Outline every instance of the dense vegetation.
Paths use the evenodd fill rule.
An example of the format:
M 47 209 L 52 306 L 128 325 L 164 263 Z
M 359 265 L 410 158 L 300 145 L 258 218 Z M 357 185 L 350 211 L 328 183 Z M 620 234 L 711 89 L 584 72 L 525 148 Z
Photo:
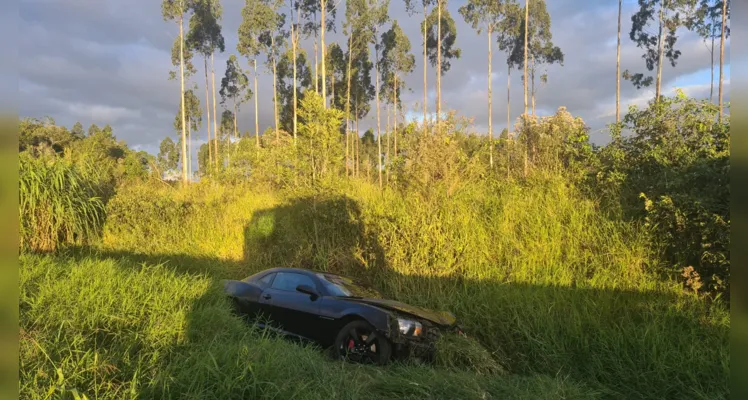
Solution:
M 225 163 L 206 170 L 200 182 L 186 185 L 161 181 L 160 160 L 130 150 L 107 133 L 76 134 L 49 122 L 23 121 L 21 147 L 21 391 L 27 399 L 70 392 L 93 397 L 295 398 L 487 398 L 512 397 L 715 398 L 729 395 L 729 118 L 717 123 L 717 106 L 680 95 L 655 102 L 645 109 L 632 108 L 621 124 L 612 126 L 613 141 L 602 149 L 589 144 L 585 124 L 562 109 L 551 117 L 529 118 L 517 127 L 518 137 L 499 139 L 491 168 L 486 137 L 465 133 L 465 126 L 456 116 L 444 121 L 440 134 L 431 125 L 427 136 L 414 123 L 396 132 L 399 149 L 383 160 L 383 183 L 380 190 L 376 169 L 377 144 L 365 135 L 356 145 L 362 157 L 345 165 L 346 137 L 338 134 L 342 113 L 324 108 L 320 97 L 306 96 L 302 103 L 296 146 L 286 133 L 263 135 L 259 148 L 252 137 L 228 142 Z M 218 281 L 279 265 L 322 269 L 360 277 L 396 299 L 456 313 L 472 340 L 444 339 L 435 365 L 398 364 L 381 369 L 330 362 L 321 352 L 251 329 L 232 316 L 219 290 Z M 100 168 L 87 167 L 92 158 Z

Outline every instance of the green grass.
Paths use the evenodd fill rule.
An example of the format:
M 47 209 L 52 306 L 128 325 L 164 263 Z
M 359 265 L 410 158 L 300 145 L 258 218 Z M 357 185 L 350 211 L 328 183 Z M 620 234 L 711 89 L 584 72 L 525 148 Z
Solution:
M 86 257 L 21 256 L 21 374 L 20 387 L 22 398 L 72 397 L 74 392 L 92 398 L 232 398 L 319 399 L 442 398 L 446 399 L 525 398 L 593 398 L 597 393 L 560 377 L 505 375 L 481 375 L 467 369 L 396 364 L 383 368 L 352 365 L 330 360 L 318 349 L 292 343 L 251 328 L 230 313 L 228 304 L 210 278 L 203 275 L 183 274 L 163 265 L 138 265 L 122 259 Z
M 133 187 L 116 195 L 107 205 L 107 219 L 101 244 L 55 257 L 26 256 L 22 258 L 22 389 L 40 395 L 61 382 L 88 395 L 197 397 L 358 398 L 529 398 L 565 397 L 644 398 L 723 398 L 729 396 L 729 313 L 724 306 L 684 293 L 680 284 L 663 277 L 656 246 L 640 227 L 608 217 L 561 178 L 538 175 L 526 184 L 510 182 L 461 185 L 451 193 L 434 187 L 428 199 L 412 192 L 400 193 L 358 183 L 330 192 L 271 193 L 239 187 L 222 187 L 206 182 L 179 190 L 163 187 Z M 242 278 L 253 272 L 273 266 L 296 266 L 323 269 L 359 277 L 401 301 L 454 312 L 477 343 L 449 343 L 441 350 L 437 367 L 397 365 L 381 369 L 330 362 L 319 352 L 254 332 L 229 315 L 227 306 L 214 287 L 219 278 Z
M 34 158 L 25 153 L 21 153 L 19 168 L 19 200 L 20 246 L 22 250 L 41 251 L 54 251 L 62 244 L 82 243 L 84 238 L 96 236 L 104 217 L 104 204 L 98 196 L 88 174 L 67 161 L 54 161 Z

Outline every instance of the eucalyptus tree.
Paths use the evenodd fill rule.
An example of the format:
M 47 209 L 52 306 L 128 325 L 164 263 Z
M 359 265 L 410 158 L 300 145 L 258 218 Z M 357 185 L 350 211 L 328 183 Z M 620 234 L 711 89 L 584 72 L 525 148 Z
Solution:
M 678 27 L 687 26 L 690 20 L 689 16 L 695 11 L 696 0 L 639 0 L 639 10 L 631 17 L 632 23 L 630 34 L 630 39 L 636 43 L 638 48 L 642 48 L 645 52 L 642 56 L 648 71 L 655 71 L 655 77 L 647 76 L 643 73 L 633 73 L 627 70 L 623 74 L 623 78 L 631 81 L 637 89 L 655 84 L 655 102 L 659 101 L 661 95 L 662 77 L 662 67 L 666 57 L 674 68 L 682 51 L 675 48 L 678 38 L 677 33 Z M 651 33 L 650 29 L 653 24 L 657 27 L 657 33 Z
M 355 139 L 352 143 L 355 147 L 353 154 L 354 162 L 353 175 L 358 176 L 360 168 L 360 163 L 361 159 L 360 154 L 359 125 L 359 121 L 367 116 L 371 110 L 371 103 L 375 96 L 375 88 L 372 82 L 371 72 L 374 67 L 373 63 L 369 58 L 369 53 L 365 51 L 357 54 L 353 61 L 353 76 L 351 77 L 350 96 L 354 126 L 355 126 Z
M 247 58 L 253 69 L 255 108 L 255 133 L 256 147 L 260 146 L 259 132 L 258 79 L 257 61 L 261 53 L 266 50 L 265 44 L 261 39 L 263 36 L 274 29 L 275 12 L 269 4 L 263 0 L 245 0 L 245 5 L 241 11 L 242 17 L 242 21 L 238 30 L 238 36 L 237 51 L 243 56 Z
M 404 81 L 405 76 L 413 71 L 415 67 L 415 56 L 410 53 L 411 45 L 410 40 L 399 25 L 395 19 L 390 29 L 382 34 L 382 57 L 381 62 L 385 77 L 384 87 L 391 87 L 389 91 L 394 109 L 393 127 L 394 125 L 394 154 L 398 155 L 397 138 L 397 123 L 398 107 L 400 103 L 400 94 L 405 85 Z
M 281 55 L 281 51 L 284 47 L 286 34 L 284 30 L 285 20 L 286 15 L 279 12 L 284 0 L 264 0 L 264 4 L 268 7 L 265 12 L 267 19 L 263 26 L 268 28 L 261 32 L 258 39 L 266 56 L 266 66 L 273 71 L 273 94 L 274 114 L 276 141 L 280 140 L 279 125 L 278 103 L 277 80 L 277 64 Z
M 182 160 L 190 174 L 192 173 L 191 154 L 191 145 L 190 147 L 192 132 L 200 129 L 202 122 L 202 112 L 199 99 L 191 88 L 185 91 L 183 98 L 185 103 L 180 105 L 179 109 L 176 114 L 173 125 L 174 129 L 178 132 L 183 130 L 183 121 L 186 121 L 186 134 L 184 139 L 180 138 L 178 144 L 183 145 L 185 138 L 189 148 L 187 155 Z M 182 119 L 182 110 L 184 110 L 185 120 Z
M 508 0 L 504 2 L 503 13 L 503 17 L 499 22 L 497 28 L 497 41 L 499 49 L 506 54 L 507 70 L 507 138 L 511 140 L 511 109 L 510 105 L 511 91 L 511 70 L 521 65 L 516 63 L 514 57 L 515 49 L 520 41 L 519 36 L 523 34 L 523 29 L 522 22 L 524 19 L 524 9 L 517 3 L 513 0 Z
M 389 0 L 369 0 L 371 9 L 371 18 L 370 22 L 374 32 L 373 41 L 375 52 L 375 94 L 377 135 L 378 155 L 378 178 L 379 188 L 382 189 L 382 158 L 381 135 L 380 91 L 380 74 L 381 68 L 379 56 L 379 52 L 381 45 L 379 42 L 379 31 L 382 25 L 386 23 L 388 19 L 388 14 Z
M 460 7 L 459 11 L 467 23 L 480 34 L 485 30 L 488 40 L 488 70 L 487 74 L 488 86 L 488 120 L 489 150 L 489 165 L 493 169 L 493 141 L 492 118 L 492 65 L 493 35 L 502 17 L 504 3 L 499 0 L 470 0 L 467 4 Z
M 429 14 L 429 7 L 433 5 L 436 0 L 421 0 L 420 4 L 423 10 L 423 20 L 421 25 L 421 29 L 423 34 L 423 40 L 422 44 L 423 48 L 423 132 L 425 136 L 427 133 L 427 102 L 428 93 L 427 78 L 428 61 L 427 54 L 427 21 Z M 416 0 L 405 0 L 406 9 L 410 15 L 416 14 Z
M 563 53 L 560 48 L 552 44 L 551 19 L 544 0 L 526 0 L 524 9 L 513 3 L 506 4 L 504 8 L 504 17 L 499 26 L 499 48 L 505 51 L 509 51 L 508 60 L 508 65 L 510 69 L 515 66 L 521 66 L 523 70 L 523 82 L 524 102 L 523 123 L 526 122 L 528 111 L 528 93 L 532 96 L 533 116 L 535 112 L 535 75 L 538 65 L 558 63 L 563 64 Z M 524 154 L 524 176 L 528 174 L 528 154 L 536 148 L 536 144 L 533 138 L 529 137 L 529 132 L 525 129 L 525 139 L 526 148 Z M 547 73 L 543 73 L 540 78 L 542 83 L 547 81 Z M 508 128 L 510 123 L 508 115 Z
M 620 65 L 621 36 L 622 2 L 623 0 L 618 0 L 618 19 L 617 42 L 617 47 L 616 82 L 616 123 L 620 123 L 620 77 L 621 79 Z
M 308 21 L 303 25 L 302 29 L 307 37 L 314 36 L 314 45 L 315 60 L 314 73 L 315 91 L 319 93 L 318 84 L 319 73 L 318 69 L 321 65 L 322 96 L 324 100 L 325 108 L 327 103 L 325 85 L 326 81 L 325 60 L 325 51 L 326 47 L 325 40 L 325 31 L 335 31 L 336 3 L 326 0 L 299 0 L 301 3 L 302 18 Z M 318 51 L 322 51 L 321 64 L 318 60 Z M 318 48 L 317 38 L 319 34 L 320 39 L 320 43 Z M 317 14 L 320 14 L 320 21 L 317 21 Z
M 168 136 L 163 139 L 159 146 L 159 152 L 157 158 L 157 164 L 162 173 L 175 170 L 178 166 L 179 158 L 179 152 L 176 145 L 171 138 Z
M 194 0 L 193 7 L 194 12 L 189 21 L 189 30 L 186 41 L 188 48 L 203 56 L 204 64 L 205 94 L 206 98 L 205 105 L 205 111 L 207 119 L 207 135 L 208 145 L 207 147 L 208 163 L 204 165 L 214 165 L 213 160 L 215 149 L 210 145 L 211 141 L 211 116 L 213 120 L 213 136 L 215 137 L 217 130 L 217 120 L 215 112 L 215 87 L 214 92 L 213 114 L 211 114 L 209 93 L 210 83 L 208 76 L 208 58 L 213 56 L 216 50 L 223 52 L 225 48 L 224 40 L 218 20 L 220 16 L 220 6 L 217 0 Z
M 428 34 L 427 41 L 427 51 L 429 60 L 432 66 L 436 67 L 437 92 L 436 109 L 436 121 L 438 133 L 441 131 L 440 123 L 441 115 L 441 76 L 450 69 L 451 65 L 450 60 L 454 58 L 460 58 L 461 50 L 455 46 L 456 37 L 457 35 L 455 22 L 448 10 L 442 11 L 441 5 L 445 0 L 440 0 L 439 3 L 424 22 L 427 27 Z
M 720 65 L 719 88 L 719 122 L 722 123 L 723 113 L 723 93 L 724 71 L 724 53 L 725 43 L 727 32 L 728 5 L 728 0 L 723 0 L 722 9 L 721 39 L 720 48 Z
M 349 135 L 351 119 L 351 95 L 352 85 L 356 83 L 351 81 L 354 74 L 358 74 L 358 70 L 354 70 L 354 60 L 360 60 L 362 55 L 366 55 L 368 61 L 368 46 L 373 40 L 374 32 L 370 21 L 372 16 L 370 4 L 371 0 L 346 0 L 345 19 L 343 23 L 344 34 L 348 36 L 348 50 L 346 74 L 345 126 L 346 132 L 346 172 L 349 172 L 348 166 L 350 161 L 349 150 Z M 359 66 L 363 64 L 357 62 L 355 65 Z M 367 76 L 370 72 L 366 71 Z
M 325 60 L 326 64 L 325 69 L 329 78 L 327 84 L 327 88 L 329 88 L 330 98 L 331 100 L 330 107 L 333 108 L 343 109 L 342 104 L 344 102 L 342 96 L 340 96 L 340 86 L 338 83 L 345 83 L 346 64 L 345 55 L 343 50 L 338 43 L 333 42 L 329 44 L 326 52 L 327 54 Z M 337 97 L 335 90 L 337 83 L 338 85 L 338 92 Z
M 535 115 L 535 97 L 536 93 L 535 76 L 539 65 L 549 65 L 555 63 L 563 65 L 564 55 L 560 48 L 552 43 L 551 20 L 544 0 L 533 0 L 528 7 L 523 9 L 525 16 L 519 20 L 520 30 L 525 35 L 512 35 L 517 42 L 511 47 L 510 64 L 521 66 L 526 70 L 524 80 L 525 93 L 531 97 L 532 105 L 532 114 Z M 516 17 L 516 10 L 508 5 L 505 9 L 507 19 L 513 21 Z M 540 76 L 541 82 L 547 82 L 547 72 Z M 524 110 L 527 115 L 527 103 Z M 529 19 L 529 23 L 524 22 Z
M 184 77 L 184 19 L 190 8 L 190 3 L 186 0 L 163 0 L 162 5 L 162 15 L 165 21 L 176 21 L 179 27 L 179 34 L 177 38 L 179 51 L 180 68 L 179 77 L 181 85 L 180 92 L 181 119 L 182 157 L 183 163 L 182 168 L 182 179 L 184 183 L 188 183 L 188 175 L 186 159 L 187 152 L 186 141 L 186 128 L 184 102 L 184 89 L 185 91 Z
M 299 9 L 300 5 L 300 0 L 288 0 L 287 4 L 290 17 L 289 26 L 290 24 L 290 32 L 292 56 L 291 62 L 293 73 L 293 108 L 293 125 L 292 129 L 294 141 L 294 145 L 296 142 L 297 133 L 298 127 L 298 100 L 297 96 L 298 74 L 298 59 L 301 24 L 301 13 Z M 306 55 L 304 55 L 304 61 L 301 65 L 306 65 Z
M 234 129 L 234 138 L 238 140 L 237 115 L 241 104 L 249 100 L 252 96 L 252 92 L 249 88 L 249 80 L 245 73 L 242 69 L 235 55 L 232 54 L 227 61 L 226 66 L 225 75 L 221 81 L 220 95 L 222 99 L 221 104 L 225 107 L 228 100 L 231 100 L 233 105 Z
M 224 109 L 221 115 L 221 119 L 219 127 L 219 134 L 216 140 L 221 142 L 225 141 L 226 142 L 223 146 L 225 153 L 226 162 L 224 164 L 224 157 L 221 157 L 219 152 L 218 160 L 220 161 L 219 166 L 225 166 L 230 164 L 230 151 L 228 151 L 230 142 L 230 138 L 233 131 L 234 116 L 233 112 L 227 109 Z
M 524 111 L 523 116 L 526 117 L 528 109 L 528 84 L 527 65 L 528 47 L 528 43 L 529 13 L 529 0 L 525 0 L 525 17 L 523 21 L 523 28 L 524 36 L 522 36 L 523 44 L 523 82 L 524 104 Z M 527 153 L 525 153 L 524 172 L 525 177 L 527 174 Z M 522 121 L 525 121 L 524 117 Z
M 710 84 L 710 102 L 713 102 L 715 55 L 715 43 L 716 39 L 721 38 L 723 22 L 722 24 L 723 7 L 727 7 L 729 11 L 729 1 L 719 0 L 701 0 L 697 10 L 691 17 L 687 24 L 690 29 L 698 33 L 703 40 L 710 54 L 710 69 L 711 73 Z M 726 26 L 725 33 L 728 38 L 730 33 L 729 26 Z
M 294 127 L 297 121 L 297 109 L 296 105 L 297 99 L 303 98 L 304 93 L 313 87 L 312 81 L 311 68 L 307 58 L 306 52 L 302 49 L 294 55 L 292 49 L 287 49 L 287 51 L 281 56 L 277 65 L 277 84 L 278 88 L 279 102 L 282 106 L 279 113 L 280 125 L 285 131 L 291 131 Z

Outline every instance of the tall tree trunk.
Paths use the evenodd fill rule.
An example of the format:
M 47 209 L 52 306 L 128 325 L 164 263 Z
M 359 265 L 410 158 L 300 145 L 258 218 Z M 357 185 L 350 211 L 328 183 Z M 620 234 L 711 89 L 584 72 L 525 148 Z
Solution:
M 219 144 L 217 124 L 217 119 L 216 92 L 215 76 L 214 61 L 214 51 L 211 54 L 211 64 L 212 86 L 213 92 L 212 96 L 213 100 L 213 117 L 215 145 L 214 154 L 214 160 L 216 164 L 216 167 L 218 167 L 219 159 Z
M 710 103 L 713 103 L 714 80 L 714 63 L 715 65 L 714 58 L 714 50 L 715 38 L 713 33 L 712 32 L 711 45 L 710 55 L 711 57 L 711 66 L 710 70 L 711 74 L 710 81 Z
M 318 75 L 318 66 L 319 68 L 318 59 L 318 50 L 317 37 L 317 33 L 315 30 L 315 33 L 313 45 L 314 54 L 315 58 L 314 69 L 314 83 L 315 93 L 319 94 Z M 316 23 L 316 12 L 314 15 L 314 23 Z
M 524 57 L 523 66 L 524 70 L 523 74 L 524 108 L 524 114 L 526 117 L 528 110 L 528 72 L 527 74 L 528 66 L 527 60 L 528 54 L 528 45 L 527 41 L 528 37 L 529 13 L 529 0 L 525 0 L 525 18 L 524 41 Z
M 507 154 L 507 177 L 510 177 L 511 169 L 511 163 L 512 159 L 511 154 L 511 147 L 513 144 L 511 129 L 510 95 L 511 71 L 511 65 L 508 64 L 507 73 L 507 128 L 506 126 L 507 134 Z
M 239 136 L 238 135 L 237 113 L 238 112 L 236 100 L 234 100 L 234 138 L 238 140 Z
M 528 65 L 527 61 L 528 51 L 528 45 L 527 41 L 528 37 L 529 13 L 529 0 L 525 0 L 525 18 L 524 41 L 524 73 L 523 77 L 524 91 L 524 103 L 523 126 L 525 129 L 526 144 L 524 154 L 524 158 L 523 173 L 524 177 L 527 177 L 528 171 L 529 134 L 527 131 L 527 124 L 526 122 L 528 110 Z
M 239 139 L 238 132 L 237 115 L 238 111 L 236 102 L 234 99 L 234 116 L 233 120 L 234 124 L 234 137 L 237 142 L 234 146 L 238 146 L 238 139 Z M 234 147 L 233 152 L 235 153 L 236 152 L 236 148 Z M 228 148 L 231 150 L 231 146 Z M 229 143 L 231 143 L 230 140 Z
M 423 129 L 424 135 L 428 135 L 427 118 L 427 67 L 428 63 L 427 56 L 427 8 L 424 3 L 424 11 L 423 34 L 423 83 L 424 87 L 423 94 L 424 98 L 423 105 Z
M 352 31 L 349 35 L 349 50 L 347 70 L 347 77 L 346 100 L 346 107 L 345 111 L 346 115 L 346 121 L 345 125 L 346 133 L 346 176 L 350 175 L 349 174 L 349 159 L 350 161 L 348 146 L 349 142 L 350 132 L 349 126 L 350 120 L 350 93 L 351 79 L 352 57 Z
M 727 3 L 727 0 L 723 0 L 722 24 L 721 31 L 720 54 L 720 63 L 719 86 L 718 96 L 719 106 L 719 122 L 722 123 L 723 113 L 723 92 L 724 70 L 724 54 L 726 34 Z
M 507 128 L 506 126 L 507 132 L 507 138 L 511 140 L 511 130 L 510 103 L 510 99 L 511 67 L 512 66 L 508 65 L 507 82 Z
M 255 91 L 254 95 L 255 99 L 255 131 L 256 145 L 259 150 L 260 145 L 259 130 L 259 124 L 258 101 L 258 87 L 257 64 L 257 60 L 255 59 L 253 60 L 254 72 L 254 87 Z
M 355 175 L 357 179 L 359 177 L 360 167 L 360 144 L 361 140 L 359 134 L 359 126 L 358 109 L 358 105 L 356 105 L 355 112 L 355 132 L 356 134 L 354 138 L 355 142 Z
M 441 38 L 441 0 L 437 0 L 437 8 L 438 6 L 437 15 L 438 19 L 437 24 L 437 93 L 436 116 L 437 132 L 441 134 L 441 74 L 442 69 L 441 56 L 441 49 L 442 45 Z
M 375 39 L 375 48 L 376 60 L 375 64 L 376 82 L 376 100 L 375 98 L 376 106 L 377 128 L 377 140 L 378 152 L 377 156 L 378 176 L 379 188 L 382 189 L 382 158 L 381 135 L 381 130 L 380 97 L 380 85 L 378 47 Z M 378 28 L 375 32 L 375 38 L 378 36 Z
M 492 34 L 492 30 L 489 26 L 487 33 L 488 39 L 488 123 L 489 145 L 489 164 L 490 168 L 493 168 L 493 146 L 492 123 L 492 39 L 491 41 Z
M 662 65 L 664 49 L 663 26 L 663 5 L 661 0 L 659 14 L 659 23 L 658 46 L 657 66 L 656 83 L 656 94 L 655 101 L 658 102 L 660 98 L 661 93 L 662 73 Z
M 188 183 L 187 149 L 185 105 L 184 84 L 184 42 L 183 21 L 183 17 L 180 15 L 179 22 L 180 57 L 180 72 L 181 94 L 180 92 L 181 100 L 181 112 L 182 134 L 182 170 L 183 178 L 182 176 L 183 183 Z
M 389 184 L 389 168 L 391 164 L 390 153 L 390 138 L 391 134 L 390 127 L 390 106 L 388 103 L 386 112 L 387 116 L 387 122 L 386 127 L 385 134 L 387 134 L 386 147 L 385 153 L 386 155 L 385 172 L 386 184 Z
M 298 39 L 296 29 L 292 23 L 292 33 L 291 31 L 292 39 L 293 65 L 293 139 L 294 145 L 296 144 L 297 132 L 297 53 Z
M 621 39 L 621 29 L 622 7 L 622 0 L 619 0 L 618 15 L 617 47 L 617 54 L 616 77 L 616 123 L 620 123 L 620 79 L 621 75 L 620 68 L 620 61 Z
M 534 54 L 531 54 L 531 66 L 530 70 L 531 78 L 531 97 L 532 115 L 534 116 L 536 115 L 535 98 L 535 94 L 536 90 L 534 85 L 535 69 L 535 65 Z
M 346 121 L 345 130 L 345 140 L 346 138 L 345 147 L 345 164 L 346 178 L 350 177 L 349 170 L 349 158 L 350 136 L 350 131 L 348 123 L 348 121 Z
M 325 109 L 327 108 L 326 85 L 326 56 L 325 35 L 326 25 L 325 27 L 326 5 L 327 0 L 320 0 L 321 12 L 321 26 L 320 30 L 321 52 L 321 65 L 322 71 L 321 75 L 322 79 L 322 92 L 323 104 Z
M 398 157 L 397 138 L 398 134 L 397 129 L 398 110 L 397 93 L 397 73 L 395 73 L 394 76 L 393 105 L 394 103 L 393 121 L 394 127 L 393 131 L 394 141 L 394 157 Z
M 274 112 L 275 130 L 276 138 L 276 142 L 280 141 L 279 140 L 279 120 L 278 116 L 277 95 L 277 83 L 276 58 L 274 53 L 272 62 L 273 64 L 273 92 L 274 101 L 273 99 Z M 271 37 L 271 47 L 274 52 L 274 37 Z
M 188 180 L 192 181 L 192 130 L 190 126 L 190 117 L 187 120 L 187 174 Z
M 213 153 L 211 145 L 211 118 L 210 107 L 209 86 L 208 71 L 207 60 L 207 56 L 204 56 L 205 83 L 206 102 L 205 104 L 207 119 L 207 139 L 209 160 L 208 165 L 212 166 L 213 162 Z

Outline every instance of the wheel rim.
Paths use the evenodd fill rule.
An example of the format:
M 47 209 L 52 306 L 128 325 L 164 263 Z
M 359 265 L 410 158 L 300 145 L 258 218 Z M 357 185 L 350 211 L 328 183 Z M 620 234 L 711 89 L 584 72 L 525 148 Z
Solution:
M 345 335 L 338 348 L 338 352 L 342 359 L 362 363 L 375 363 L 379 360 L 380 350 L 378 343 L 378 338 L 376 333 L 367 329 L 357 328 L 351 328 Z

